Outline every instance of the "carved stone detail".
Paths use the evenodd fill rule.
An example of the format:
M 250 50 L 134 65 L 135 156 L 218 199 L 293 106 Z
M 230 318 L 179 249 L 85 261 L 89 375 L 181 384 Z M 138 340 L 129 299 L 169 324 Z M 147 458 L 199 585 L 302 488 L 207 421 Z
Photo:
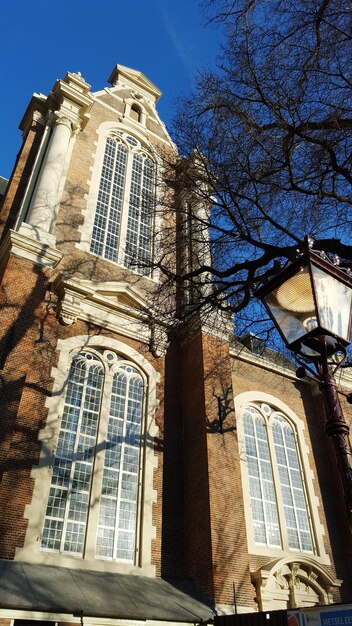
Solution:
M 260 611 L 273 609 L 276 601 L 282 605 L 284 601 L 292 610 L 302 604 L 302 600 L 310 601 L 314 598 L 322 604 L 329 604 L 332 600 L 330 591 L 332 587 L 339 587 L 342 581 L 334 578 L 328 570 L 313 559 L 302 556 L 299 561 L 292 561 L 286 557 L 275 562 L 269 562 L 267 566 L 263 566 L 257 571 L 252 573 L 252 581 L 256 588 L 257 600 Z
M 71 131 L 72 131 L 72 120 L 63 113 L 60 111 L 55 111 L 54 116 L 55 114 L 54 122 L 54 126 L 60 125 L 64 125 L 65 126 Z
M 61 324 L 66 325 L 72 325 L 77 319 L 81 311 L 82 298 L 78 297 L 74 291 L 70 291 L 66 289 L 65 290 L 59 302 L 57 309 L 58 313 L 58 317 Z

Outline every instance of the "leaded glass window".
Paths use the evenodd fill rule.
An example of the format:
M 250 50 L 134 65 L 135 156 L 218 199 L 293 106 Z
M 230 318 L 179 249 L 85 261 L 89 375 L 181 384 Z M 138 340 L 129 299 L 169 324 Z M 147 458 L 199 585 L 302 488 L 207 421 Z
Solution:
M 129 366 L 123 366 L 113 377 L 106 446 L 103 471 L 96 552 L 97 556 L 122 559 L 128 561 L 133 560 L 135 548 L 135 535 L 137 512 L 138 475 L 139 467 L 143 388 L 143 384 L 140 374 L 133 368 Z
M 139 371 L 112 351 L 106 351 L 101 354 L 83 351 L 73 359 L 67 383 L 63 411 L 54 461 L 50 488 L 41 541 L 41 549 L 84 557 L 87 534 L 92 532 L 96 538 L 96 557 L 122 560 L 133 564 L 135 558 L 141 457 L 141 446 L 144 387 L 142 376 Z M 98 500 L 99 514 L 98 528 L 91 528 L 89 517 L 92 500 Z M 102 453 L 96 456 L 97 449 Z
M 147 275 L 151 272 L 148 263 L 150 258 L 152 238 L 155 170 L 153 161 L 137 139 L 121 132 L 115 132 L 112 136 L 108 137 L 106 142 L 90 247 L 90 251 L 102 257 L 130 268 L 139 273 Z
M 295 430 L 286 416 L 265 403 L 250 403 L 243 410 L 243 427 L 247 468 L 249 483 L 254 539 L 257 544 L 275 548 L 313 552 L 313 541 L 307 501 Z

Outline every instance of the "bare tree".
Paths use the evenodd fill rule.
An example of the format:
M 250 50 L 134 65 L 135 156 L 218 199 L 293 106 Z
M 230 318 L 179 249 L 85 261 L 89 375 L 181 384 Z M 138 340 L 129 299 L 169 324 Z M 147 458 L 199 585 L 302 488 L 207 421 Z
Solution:
M 224 41 L 216 72 L 202 72 L 191 96 L 182 102 L 174 127 L 174 136 L 182 157 L 174 166 L 169 160 L 166 169 L 178 191 L 175 207 L 179 227 L 176 242 L 180 251 L 176 270 L 159 260 L 158 265 L 170 281 L 175 280 L 187 294 L 182 303 L 192 310 L 215 306 L 234 312 L 244 311 L 251 301 L 253 289 L 259 282 L 295 257 L 305 235 L 309 233 L 315 240 L 315 248 L 338 254 L 347 262 L 352 261 L 351 232 L 351 131 L 352 127 L 351 72 L 352 4 L 349 0 L 205 0 L 210 22 L 223 29 Z

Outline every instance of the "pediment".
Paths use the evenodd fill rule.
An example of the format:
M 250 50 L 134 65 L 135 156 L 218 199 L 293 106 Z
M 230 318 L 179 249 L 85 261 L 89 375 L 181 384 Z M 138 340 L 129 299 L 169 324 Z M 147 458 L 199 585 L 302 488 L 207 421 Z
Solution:
M 102 328 L 136 339 L 137 338 L 148 345 L 154 356 L 160 356 L 164 354 L 167 346 L 167 336 L 165 330 L 155 322 L 151 323 L 151 303 L 146 294 L 136 287 L 125 282 L 109 281 L 100 282 L 75 278 L 67 278 L 61 274 L 57 274 L 51 285 L 51 289 L 57 296 L 56 310 L 61 324 L 68 326 L 74 324 L 78 318 Z
M 147 308 L 147 299 L 142 291 L 136 287 L 125 282 L 113 281 L 93 281 L 85 279 L 70 278 L 66 279 L 63 275 L 58 275 L 53 282 L 53 290 L 59 293 L 69 292 L 79 298 L 91 301 L 105 302 L 106 305 L 126 307 L 135 310 L 142 311 Z
M 129 86 L 136 89 L 138 91 L 144 92 L 156 102 L 158 101 L 162 93 L 155 84 L 150 81 L 142 72 L 122 65 L 116 65 L 111 74 L 108 81 L 114 88 L 118 81 L 125 82 Z
M 132 286 L 125 283 L 105 283 L 101 284 L 96 284 L 94 294 L 95 298 L 100 297 L 134 309 L 143 310 L 147 307 L 147 302 L 141 291 Z

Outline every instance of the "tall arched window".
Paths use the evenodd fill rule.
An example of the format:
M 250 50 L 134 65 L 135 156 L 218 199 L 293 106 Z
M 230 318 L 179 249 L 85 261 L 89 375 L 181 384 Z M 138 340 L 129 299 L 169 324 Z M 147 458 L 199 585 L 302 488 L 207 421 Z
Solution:
M 115 131 L 106 140 L 104 156 L 101 174 L 92 235 L 90 245 L 90 251 L 100 256 L 130 268 L 144 275 L 149 275 L 150 271 L 148 264 L 150 258 L 152 237 L 153 219 L 155 167 L 150 155 L 136 138 L 119 131 Z
M 249 485 L 251 512 L 255 544 L 285 550 L 295 550 L 310 553 L 314 552 L 313 536 L 302 465 L 294 426 L 284 413 L 264 402 L 249 402 L 242 409 L 242 423 L 245 453 L 245 463 L 247 470 Z
M 140 373 L 134 366 L 112 351 L 96 351 L 81 351 L 73 360 L 68 378 L 55 458 L 53 462 L 51 483 L 41 540 L 41 549 L 84 557 L 88 532 L 95 537 L 95 554 L 97 558 L 113 559 L 133 563 L 135 559 L 138 519 L 138 487 L 141 468 L 142 421 L 143 410 L 143 379 Z M 98 513 L 90 521 L 90 512 L 96 499 L 98 502 Z

